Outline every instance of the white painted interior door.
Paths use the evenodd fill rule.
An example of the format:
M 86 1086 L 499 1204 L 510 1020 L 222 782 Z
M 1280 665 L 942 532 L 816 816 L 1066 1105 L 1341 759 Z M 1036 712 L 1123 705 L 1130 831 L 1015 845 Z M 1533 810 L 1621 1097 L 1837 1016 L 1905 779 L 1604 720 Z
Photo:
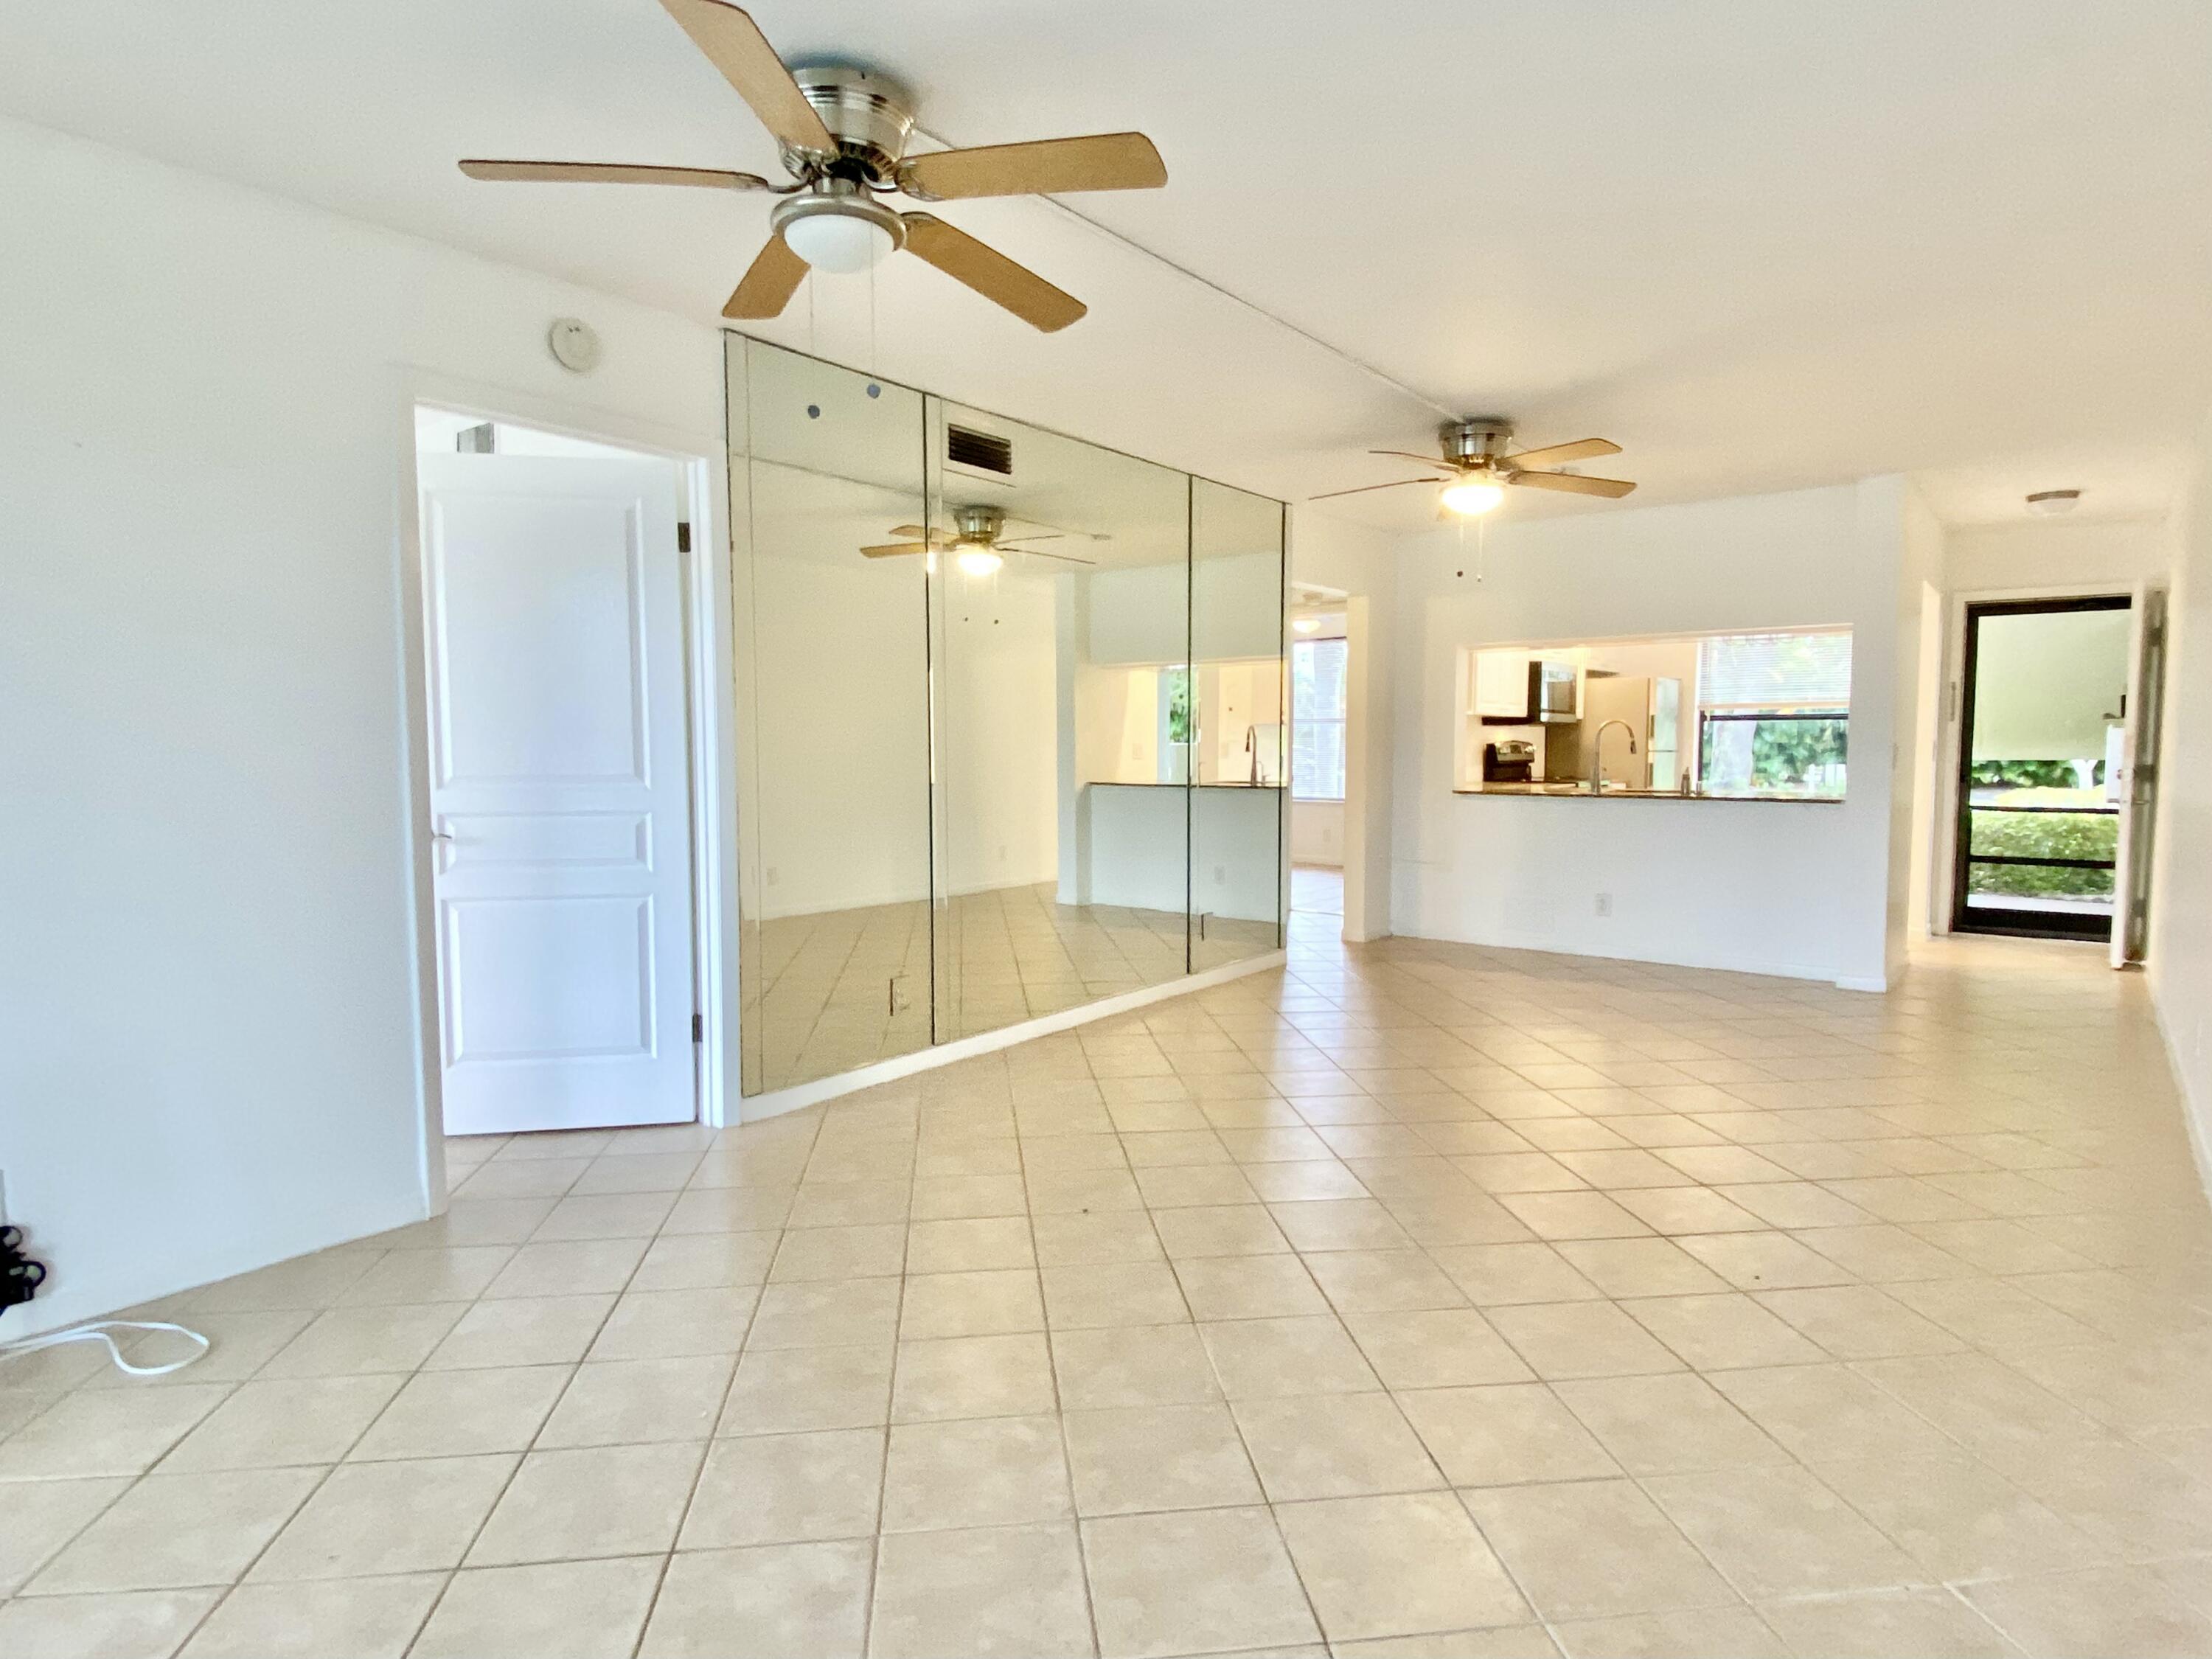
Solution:
M 676 465 L 672 461 L 431 453 L 419 457 L 437 951 L 446 1130 L 459 1134 L 684 1121 L 696 1116 L 690 823 L 684 616 Z

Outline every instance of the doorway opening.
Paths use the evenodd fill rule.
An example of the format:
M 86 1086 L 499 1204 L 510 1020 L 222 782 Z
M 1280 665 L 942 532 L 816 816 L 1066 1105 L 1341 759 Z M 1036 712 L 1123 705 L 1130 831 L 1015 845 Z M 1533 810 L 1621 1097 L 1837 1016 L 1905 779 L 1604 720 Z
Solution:
M 1951 913 L 1952 930 L 2025 937 L 2108 941 L 2112 934 L 2128 766 L 2128 711 L 2132 601 L 2127 594 L 1972 603 L 1966 608 Z
M 1294 919 L 1333 939 L 1343 927 L 1347 819 L 1352 812 L 1348 737 L 1350 645 L 1346 595 L 1335 590 L 1293 581 L 1290 591 L 1291 821 L 1290 908 Z
M 698 462 L 420 404 L 414 409 L 422 653 L 422 826 L 428 840 L 433 997 L 423 1024 L 447 1136 L 693 1122 L 705 1099 L 699 804 L 700 751 L 694 683 L 700 645 L 692 544 Z

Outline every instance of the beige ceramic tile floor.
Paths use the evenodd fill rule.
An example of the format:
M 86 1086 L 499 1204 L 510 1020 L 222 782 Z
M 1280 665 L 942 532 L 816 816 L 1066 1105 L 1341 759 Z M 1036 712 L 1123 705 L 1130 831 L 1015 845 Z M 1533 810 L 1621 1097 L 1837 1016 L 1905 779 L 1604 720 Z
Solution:
M 209 1360 L 163 1382 L 131 1386 L 66 1351 L 0 1372 L 0 1654 L 1047 1655 L 2205 1654 L 2212 1644 L 2212 1237 L 2141 988 L 2078 949 L 1990 944 L 1931 950 L 1898 994 L 1405 942 L 1346 951 L 1301 915 L 1288 969 L 801 1115 L 720 1136 L 683 1129 L 454 1143 L 449 1216 L 175 1298 L 216 1343 Z

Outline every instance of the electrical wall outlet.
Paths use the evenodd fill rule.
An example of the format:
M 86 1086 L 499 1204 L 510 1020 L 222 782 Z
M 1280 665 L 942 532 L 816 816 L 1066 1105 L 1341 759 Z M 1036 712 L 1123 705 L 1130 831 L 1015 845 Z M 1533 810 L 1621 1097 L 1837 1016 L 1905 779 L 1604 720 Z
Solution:
M 1213 869 L 1213 881 L 1218 885 L 1225 883 L 1225 866 L 1217 866 Z
M 1601 918 L 1609 918 L 1613 913 L 1613 896 L 1608 892 L 1600 892 L 1595 896 L 1595 915 Z
M 764 869 L 764 878 L 766 885 L 772 887 L 779 884 L 780 874 L 777 867 L 769 866 Z

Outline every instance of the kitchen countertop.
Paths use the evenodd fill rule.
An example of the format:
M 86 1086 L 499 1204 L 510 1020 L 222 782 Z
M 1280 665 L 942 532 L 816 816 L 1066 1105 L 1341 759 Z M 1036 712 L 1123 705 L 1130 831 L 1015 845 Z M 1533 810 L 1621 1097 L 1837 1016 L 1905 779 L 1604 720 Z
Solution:
M 1522 783 L 1490 783 L 1455 788 L 1455 795 L 1487 795 L 1595 799 L 1621 799 L 1827 805 L 1841 805 L 1842 796 L 1726 793 L 1628 787 L 1608 783 L 1601 795 L 1592 795 L 1586 782 L 1556 781 Z

